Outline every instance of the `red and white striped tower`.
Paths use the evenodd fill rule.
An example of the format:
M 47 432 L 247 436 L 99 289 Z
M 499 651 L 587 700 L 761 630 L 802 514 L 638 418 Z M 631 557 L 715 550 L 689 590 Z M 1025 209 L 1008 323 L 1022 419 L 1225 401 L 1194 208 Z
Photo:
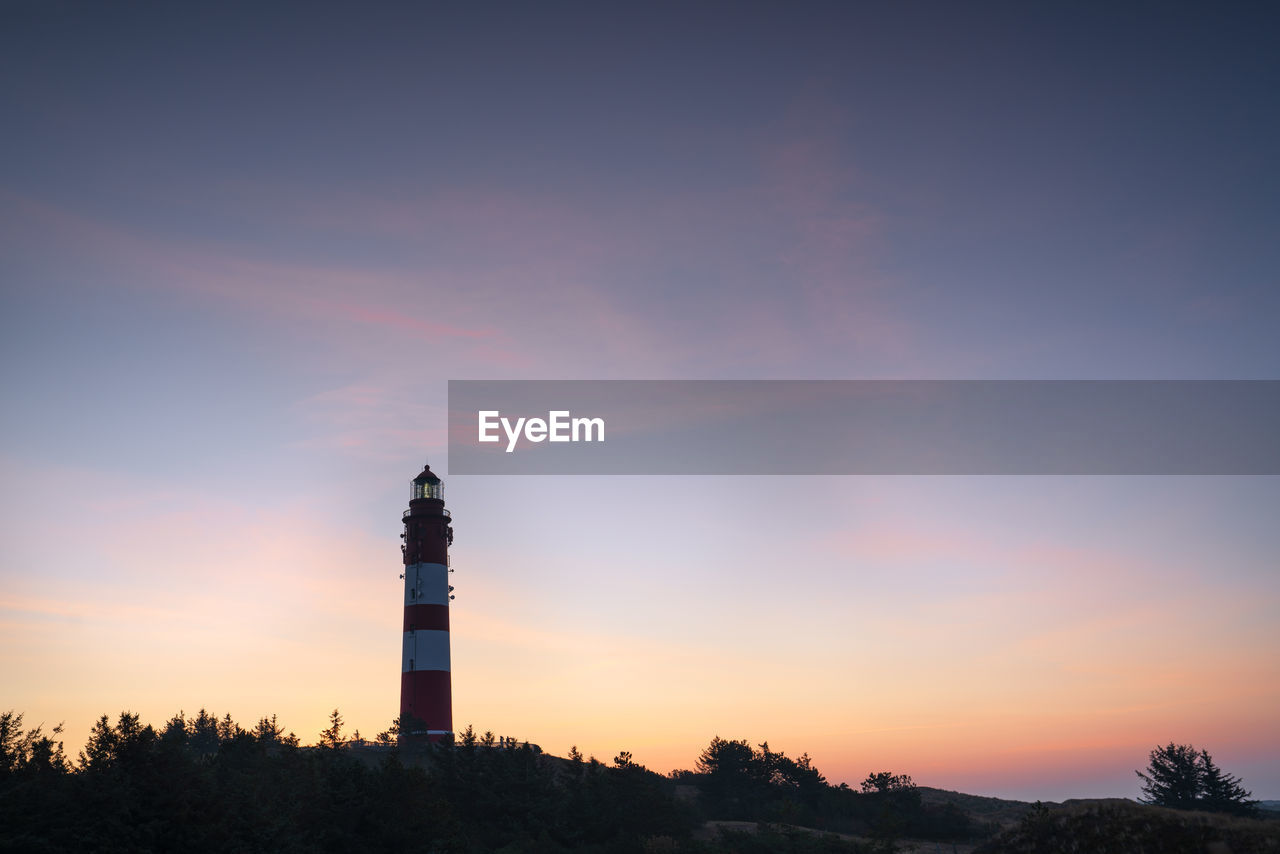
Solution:
M 412 481 L 409 508 L 403 515 L 404 614 L 400 720 L 402 735 L 426 735 L 432 742 L 452 733 L 449 627 L 449 605 L 451 594 L 448 548 L 454 538 L 450 513 L 444 506 L 442 481 L 425 465 L 423 471 Z

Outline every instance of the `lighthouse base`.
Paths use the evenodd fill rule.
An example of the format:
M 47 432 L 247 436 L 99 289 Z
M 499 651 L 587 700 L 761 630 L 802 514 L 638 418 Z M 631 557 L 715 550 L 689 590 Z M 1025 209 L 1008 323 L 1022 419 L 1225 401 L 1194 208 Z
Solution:
M 407 736 L 426 739 L 435 743 L 452 734 L 451 687 L 451 675 L 449 671 L 433 670 L 402 671 L 400 720 L 402 739 Z

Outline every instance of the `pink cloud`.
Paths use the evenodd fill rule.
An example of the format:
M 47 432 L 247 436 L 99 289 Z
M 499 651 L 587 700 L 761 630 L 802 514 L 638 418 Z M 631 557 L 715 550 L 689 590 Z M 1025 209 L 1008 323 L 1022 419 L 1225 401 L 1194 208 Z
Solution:
M 161 240 L 72 212 L 44 202 L 0 191 L 0 198 L 18 225 L 39 241 L 92 262 L 109 264 L 114 270 L 136 273 L 135 283 L 160 289 L 185 291 L 235 301 L 251 307 L 288 316 L 306 315 L 318 320 L 365 324 L 409 333 L 450 338 L 487 339 L 501 334 L 491 326 L 475 326 L 431 320 L 380 304 L 381 300 L 422 289 L 423 277 L 399 272 L 280 263 L 236 256 L 225 247 Z M 351 300 L 353 294 L 371 294 L 375 298 L 366 304 Z
M 247 246 L 160 239 L 11 195 L 4 200 L 37 227 L 35 237 L 144 285 L 225 301 L 274 320 L 301 319 L 330 333 L 328 347 L 392 357 L 417 344 L 448 344 L 448 363 L 471 368 L 452 375 L 595 377 L 798 376 L 818 370 L 831 377 L 867 376 L 894 364 L 896 375 L 909 375 L 915 335 L 889 305 L 890 283 L 875 268 L 883 220 L 864 201 L 847 149 L 848 127 L 840 108 L 808 96 L 779 123 L 761 130 L 747 147 L 756 155 L 737 184 L 637 187 L 618 198 L 591 187 L 560 188 L 553 192 L 518 192 L 487 186 L 451 187 L 407 199 L 269 185 L 223 187 L 213 197 L 253 225 L 293 228 L 315 240 L 335 235 L 389 239 L 396 248 L 385 267 L 297 263 L 286 258 L 263 259 Z M 655 281 L 652 300 L 643 275 L 703 277 L 714 287 L 691 286 L 681 295 L 666 281 Z M 824 354 L 844 354 L 840 361 L 823 361 Z M 724 140 L 704 139 L 699 144 L 712 148 Z

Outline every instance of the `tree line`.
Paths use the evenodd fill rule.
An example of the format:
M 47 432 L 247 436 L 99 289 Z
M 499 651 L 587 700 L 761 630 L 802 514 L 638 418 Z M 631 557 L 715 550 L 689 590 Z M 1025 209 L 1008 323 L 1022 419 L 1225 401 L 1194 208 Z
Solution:
M 974 830 L 963 815 L 924 807 L 908 777 L 873 774 L 859 791 L 829 784 L 807 755 L 793 759 L 764 745 L 715 738 L 690 770 L 664 775 L 648 770 L 624 750 L 607 763 L 572 748 L 567 758 L 549 756 L 531 744 L 467 728 L 450 741 L 434 744 L 404 736 L 399 721 L 370 741 L 346 739 L 337 709 L 314 746 L 305 746 L 272 715 L 249 727 L 202 710 L 191 718 L 180 712 L 156 728 L 129 712 L 96 720 L 84 748 L 73 758 L 65 752 L 60 729 L 24 728 L 21 713 L 0 713 L 0 851 L 440 851 L 717 851 L 767 844 L 777 850 L 863 850 L 859 843 L 778 831 L 731 842 L 733 834 L 701 841 L 693 833 L 709 818 L 740 819 L 887 836 L 896 832 L 963 838 Z
M 436 745 L 410 735 L 420 727 L 398 721 L 370 741 L 344 737 L 342 716 L 336 709 L 314 746 L 305 746 L 274 717 L 262 717 L 250 728 L 202 710 L 191 718 L 180 712 L 156 728 L 129 712 L 98 718 L 83 749 L 73 758 L 65 752 L 60 729 L 24 728 L 21 713 L 0 713 L 0 852 L 123 851 L 361 852 L 382 851 L 478 852 L 483 851 L 715 852 L 722 851 L 888 851 L 902 837 L 952 842 L 976 839 L 991 832 L 953 805 L 926 804 L 911 777 L 886 771 L 870 773 L 858 788 L 830 784 L 806 753 L 794 759 L 763 744 L 715 737 L 690 769 L 660 775 L 635 762 L 627 750 L 605 763 L 572 748 L 566 758 L 545 755 L 537 746 L 469 728 Z M 1161 762 L 1191 763 L 1199 776 L 1193 805 L 1239 801 L 1239 780 L 1219 771 L 1207 753 L 1159 750 Z M 708 819 L 762 823 L 760 832 L 705 838 L 699 831 Z M 1164 798 L 1172 784 L 1152 753 L 1150 796 Z M 814 828 L 817 833 L 786 830 L 793 827 Z

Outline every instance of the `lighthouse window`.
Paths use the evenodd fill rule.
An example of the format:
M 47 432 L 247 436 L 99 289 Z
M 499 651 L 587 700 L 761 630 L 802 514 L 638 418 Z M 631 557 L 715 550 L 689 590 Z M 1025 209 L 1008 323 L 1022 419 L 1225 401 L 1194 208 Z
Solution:
M 435 482 L 413 482 L 411 489 L 411 499 L 416 499 L 427 498 L 443 500 L 443 486 L 442 482 L 437 481 Z

